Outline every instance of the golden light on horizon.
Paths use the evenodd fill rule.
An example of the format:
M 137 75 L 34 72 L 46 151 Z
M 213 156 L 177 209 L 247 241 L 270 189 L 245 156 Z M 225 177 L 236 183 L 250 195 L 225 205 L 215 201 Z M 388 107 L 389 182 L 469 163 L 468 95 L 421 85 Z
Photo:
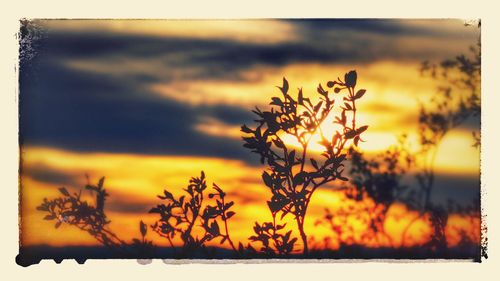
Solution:
M 235 202 L 234 210 L 236 214 L 229 225 L 233 240 L 244 243 L 253 233 L 252 226 L 255 221 L 270 221 L 271 217 L 265 201 L 270 197 L 268 188 L 264 186 L 260 177 L 261 168 L 247 166 L 238 161 L 208 158 L 204 159 L 183 157 L 114 154 L 106 153 L 78 153 L 53 149 L 26 146 L 23 150 L 23 168 L 28 171 L 41 166 L 65 175 L 74 180 L 78 185 L 65 185 L 71 193 L 77 191 L 87 182 L 84 176 L 87 172 L 95 182 L 102 174 L 106 176 L 105 187 L 110 194 L 107 213 L 112 222 L 110 226 L 112 230 L 119 232 L 125 241 L 139 236 L 138 225 L 140 219 L 151 225 L 154 221 L 156 216 L 147 213 L 150 208 L 162 202 L 155 196 L 166 188 L 174 194 L 179 195 L 191 176 L 197 176 L 202 169 L 207 173 L 209 188 L 214 181 L 228 193 L 228 199 Z M 45 244 L 54 246 L 77 245 L 97 245 L 98 243 L 89 235 L 71 226 L 63 226 L 59 229 L 54 229 L 54 222 L 42 220 L 45 214 L 35 209 L 45 198 L 53 198 L 59 196 L 58 185 L 44 182 L 32 177 L 30 173 L 23 173 L 22 178 L 22 246 Z M 347 200 L 343 192 L 326 188 L 319 190 L 312 200 L 305 227 L 316 241 L 322 241 L 329 237 L 330 243 L 328 247 L 335 249 L 340 245 L 331 228 L 324 224 L 318 226 L 316 222 L 324 217 L 324 209 L 328 208 L 334 212 L 340 208 L 359 205 L 374 206 L 370 198 L 360 203 Z M 347 218 L 347 224 L 354 228 L 354 233 L 344 233 L 342 237 L 353 234 L 352 243 L 361 243 L 370 247 L 385 246 L 397 247 L 401 243 L 400 239 L 401 229 L 417 215 L 416 211 L 410 211 L 403 205 L 397 204 L 390 207 L 385 224 L 385 229 L 393 241 L 390 242 L 380 236 L 377 241 L 367 240 L 361 236 L 369 229 L 362 219 L 350 214 Z M 458 243 L 463 233 L 476 240 L 478 236 L 475 228 L 478 223 L 478 218 L 451 216 L 449 229 L 450 243 Z M 422 244 L 428 239 L 429 226 L 425 219 L 419 219 L 408 232 L 406 246 Z M 167 241 L 150 231 L 148 237 L 160 246 L 168 246 Z M 141 205 L 143 211 L 119 211 L 127 205 Z M 288 215 L 284 221 L 293 229 L 294 221 Z M 175 240 L 174 244 L 179 245 L 180 241 Z M 219 244 L 215 241 L 209 245 Z

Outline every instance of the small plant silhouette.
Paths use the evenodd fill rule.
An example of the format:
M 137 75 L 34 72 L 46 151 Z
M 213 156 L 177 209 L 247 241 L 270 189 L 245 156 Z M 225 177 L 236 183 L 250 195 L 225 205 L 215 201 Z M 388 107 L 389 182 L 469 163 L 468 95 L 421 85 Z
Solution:
M 341 114 L 335 118 L 334 122 L 342 127 L 329 140 L 323 133 L 321 127 L 328 115 L 333 112 L 335 101 L 330 93 L 319 84 L 316 88 L 321 100 L 314 105 L 309 98 L 304 97 L 302 89 L 298 89 L 298 94 L 296 99 L 289 94 L 289 83 L 284 77 L 282 87 L 278 87 L 281 91 L 282 97 L 273 97 L 270 111 L 261 111 L 258 107 L 253 112 L 259 117 L 254 121 L 258 124 L 253 130 L 244 124 L 240 130 L 250 136 L 243 137 L 245 147 L 260 155 L 261 163 L 269 165 L 269 169 L 263 172 L 262 178 L 266 186 L 271 190 L 272 196 L 268 203 L 269 208 L 274 218 L 277 213 L 281 211 L 281 219 L 290 213 L 294 218 L 303 243 L 303 254 L 308 255 L 307 237 L 304 228 L 304 224 L 308 207 L 312 196 L 318 187 L 335 180 L 348 181 L 342 174 L 344 167 L 343 162 L 346 158 L 346 145 L 350 139 L 356 146 L 361 139 L 360 136 L 369 126 L 356 126 L 356 101 L 366 93 L 365 89 L 356 90 L 357 74 L 355 70 L 346 73 L 343 80 L 329 81 L 326 86 L 333 89 L 333 93 L 348 92 L 343 98 L 344 103 L 341 107 Z M 324 149 L 321 160 L 307 151 L 312 136 L 317 133 L 321 135 L 321 144 Z M 291 135 L 300 145 L 300 149 L 296 150 L 288 144 L 282 138 L 284 134 Z
M 56 220 L 55 228 L 59 228 L 63 223 L 74 226 L 88 233 L 100 243 L 105 246 L 124 254 L 133 254 L 137 256 L 149 256 L 154 249 L 152 242 L 146 239 L 147 231 L 146 224 L 140 221 L 139 227 L 141 239 L 134 238 L 130 244 L 120 238 L 108 227 L 110 223 L 104 211 L 106 197 L 109 195 L 104 187 L 104 176 L 98 182 L 96 186 L 89 183 L 84 188 L 96 197 L 94 205 L 82 199 L 82 189 L 72 194 L 64 187 L 58 188 L 62 196 L 58 198 L 50 200 L 44 198 L 43 203 L 37 207 L 37 210 L 49 213 L 43 218 L 46 220 Z
M 205 243 L 220 237 L 220 244 L 227 242 L 234 251 L 238 252 L 233 242 L 230 237 L 228 225 L 227 221 L 236 214 L 229 210 L 233 205 L 234 201 L 226 202 L 226 193 L 218 186 L 214 182 L 213 189 L 217 192 L 208 194 L 209 199 L 215 199 L 215 204 L 204 204 L 204 198 L 207 185 L 203 170 L 200 177 L 194 177 L 190 179 L 188 186 L 183 190 L 187 193 L 176 199 L 170 191 L 165 190 L 163 195 L 157 197 L 167 202 L 157 205 L 148 212 L 159 214 L 160 218 L 152 226 L 153 230 L 161 236 L 166 238 L 169 242 L 171 247 L 175 249 L 172 239 L 179 235 L 183 243 L 181 255 L 185 256 L 201 249 L 206 249 Z M 192 230 L 196 227 L 201 227 L 204 232 L 202 236 L 195 235 Z M 219 222 L 224 226 L 222 231 Z
M 273 222 L 264 222 L 262 225 L 255 221 L 254 229 L 255 234 L 248 239 L 253 242 L 258 242 L 262 243 L 262 247 L 259 251 L 269 257 L 277 256 L 287 256 L 291 254 L 293 250 L 295 242 L 297 241 L 297 238 L 292 238 L 291 235 L 292 231 L 290 230 L 284 234 L 280 233 L 286 226 L 286 223 L 282 224 L 276 224 L 276 213 L 273 213 Z M 254 248 L 249 244 L 247 249 L 252 250 L 252 252 L 256 252 Z M 242 247 L 240 247 L 240 251 L 244 251 Z

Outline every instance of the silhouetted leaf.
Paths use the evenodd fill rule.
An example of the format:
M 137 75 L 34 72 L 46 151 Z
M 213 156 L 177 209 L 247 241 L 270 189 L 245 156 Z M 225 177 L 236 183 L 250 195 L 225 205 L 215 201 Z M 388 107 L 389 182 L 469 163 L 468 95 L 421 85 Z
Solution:
M 319 84 L 317 88 L 318 93 L 319 93 L 324 96 L 327 97 L 325 96 L 329 93 L 328 92 L 324 90 L 321 84 Z
M 283 94 L 286 94 L 288 92 L 289 86 L 288 82 L 284 76 L 283 79 L 283 85 L 282 87 L 278 87 L 282 90 Z
M 56 218 L 54 215 L 46 215 L 44 218 L 44 220 L 52 220 Z
M 272 97 L 272 102 L 270 104 L 272 105 L 283 106 L 283 103 L 280 98 L 276 97 Z
M 346 139 L 351 139 L 355 137 L 357 133 L 356 130 L 349 130 L 349 131 L 344 134 L 346 135 L 344 135 Z
M 363 126 L 359 127 L 356 131 L 357 136 L 358 135 L 367 130 L 368 126 Z
M 46 211 L 49 209 L 45 206 L 38 206 L 37 205 L 36 210 L 41 211 Z
M 296 154 L 295 150 L 291 150 L 293 151 L 290 151 L 288 158 L 291 164 L 294 163 L 295 159 L 295 154 Z
M 244 124 L 241 128 L 241 131 L 245 133 L 253 133 L 253 131 L 245 125 Z
M 360 91 L 359 89 L 355 95 L 354 95 L 353 99 L 358 99 L 360 98 L 365 94 L 366 90 L 364 89 L 360 89 Z
M 59 190 L 62 194 L 66 196 L 70 196 L 70 195 L 69 193 L 65 187 L 61 187 L 60 189 L 59 187 Z
M 262 175 L 262 177 L 264 181 L 265 185 L 271 188 L 273 188 L 273 182 L 272 178 L 268 173 L 264 171 Z
M 348 87 L 355 87 L 357 78 L 357 74 L 356 71 L 351 71 L 345 74 L 345 85 Z
M 229 219 L 236 214 L 234 213 L 236 212 L 230 211 L 226 213 L 226 218 Z
M 348 181 L 349 179 L 343 176 L 340 176 L 337 178 L 343 181 Z
M 147 233 L 147 226 L 141 219 L 140 224 L 140 231 L 142 236 L 144 237 Z
M 323 103 L 323 101 L 321 101 L 317 104 L 316 105 L 313 110 L 316 114 L 317 113 L 321 107 Z
M 314 168 L 318 169 L 318 165 L 316 160 L 312 158 L 310 160 L 312 165 L 313 165 Z
M 299 105 L 303 105 L 304 100 L 303 97 L 302 89 L 300 87 L 298 95 L 298 103 Z
M 105 182 L 105 177 L 101 177 L 98 183 L 98 188 L 101 189 L 103 188 L 104 180 Z
M 224 205 L 224 207 L 226 210 L 233 206 L 234 204 L 234 202 L 232 201 L 227 203 Z
M 307 174 L 307 172 L 303 171 L 298 173 L 294 176 L 293 181 L 296 185 L 300 185 L 305 182 L 305 177 Z
M 275 213 L 281 210 L 287 203 L 288 202 L 282 201 L 267 201 L 269 207 L 272 213 Z
M 220 229 L 218 224 L 217 221 L 213 221 L 215 222 L 212 222 L 210 229 L 211 234 L 215 236 L 221 235 L 220 234 Z
M 285 146 L 283 142 L 279 139 L 275 139 L 274 141 L 273 139 L 273 143 L 274 143 L 276 147 L 280 148 L 284 148 Z

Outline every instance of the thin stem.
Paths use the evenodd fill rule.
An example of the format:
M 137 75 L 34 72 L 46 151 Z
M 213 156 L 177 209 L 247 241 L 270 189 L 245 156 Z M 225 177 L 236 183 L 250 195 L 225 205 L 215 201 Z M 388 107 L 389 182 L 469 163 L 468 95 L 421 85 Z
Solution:
M 303 146 L 303 150 L 301 162 L 300 172 L 303 172 L 304 170 L 304 168 L 306 160 L 306 156 L 307 152 L 308 142 L 306 142 Z
M 176 249 L 173 244 L 173 243 L 169 235 L 168 234 L 164 234 L 160 231 L 156 229 L 155 230 L 155 231 L 158 235 L 162 237 L 167 238 L 167 240 L 169 243 L 171 247 L 174 251 L 175 254 Z
M 108 234 L 114 238 L 122 244 L 122 245 L 126 245 L 127 243 L 120 239 L 117 235 L 110 231 L 103 228 L 102 231 Z
M 422 217 L 422 214 L 419 214 L 409 222 L 403 231 L 402 235 L 401 246 L 404 247 L 405 245 L 407 234 L 407 233 L 412 225 L 419 219 Z
M 430 205 L 430 201 L 432 190 L 434 184 L 435 170 L 434 172 L 435 165 L 434 165 L 437 153 L 438 150 L 442 139 L 442 136 L 440 136 L 437 141 L 435 146 L 432 152 L 428 170 L 427 173 L 427 177 L 426 196 L 424 204 L 424 210 L 428 209 Z
M 303 224 L 303 219 L 301 220 L 297 215 L 296 217 L 296 221 L 298 225 L 298 226 L 302 241 L 303 241 L 303 253 L 306 257 L 308 254 L 308 246 L 307 237 L 304 231 Z
M 282 250 L 281 252 L 279 245 L 279 240 L 278 240 L 275 238 L 276 234 L 276 213 L 272 213 L 273 223 L 273 227 L 272 232 L 273 230 L 273 235 L 271 236 L 274 241 L 275 247 L 279 254 L 282 254 Z
M 232 241 L 230 237 L 228 228 L 227 219 L 225 212 L 225 210 L 222 214 L 222 218 L 224 223 L 225 228 L 226 236 L 225 236 L 233 250 L 236 252 L 238 252 Z M 225 206 L 225 203 L 223 195 L 222 197 L 221 195 L 222 205 Z
M 356 128 L 356 110 L 357 112 L 355 100 L 356 99 L 352 98 L 352 112 L 353 110 L 352 126 L 353 128 L 351 129 L 355 130 Z M 350 94 L 351 92 L 351 97 L 354 97 L 354 92 L 355 94 L 354 87 L 352 89 L 352 94 L 351 91 L 350 87 L 349 89 Z

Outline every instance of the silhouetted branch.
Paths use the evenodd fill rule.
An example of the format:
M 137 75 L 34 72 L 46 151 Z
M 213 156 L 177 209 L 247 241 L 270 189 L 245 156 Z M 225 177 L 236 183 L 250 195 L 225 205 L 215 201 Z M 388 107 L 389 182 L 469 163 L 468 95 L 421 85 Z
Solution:
M 308 252 L 307 237 L 304 228 L 306 213 L 312 196 L 317 188 L 327 183 L 338 179 L 344 181 L 348 180 L 342 174 L 344 165 L 342 163 L 346 158 L 345 150 L 347 142 L 351 139 L 355 146 L 361 140 L 360 136 L 369 126 L 356 127 L 356 101 L 362 97 L 367 91 L 363 89 L 356 91 L 357 72 L 352 71 L 345 73 L 344 80 L 328 81 L 327 86 L 334 89 L 331 94 L 320 85 L 316 88 L 320 99 L 318 103 L 313 104 L 310 99 L 304 96 L 302 89 L 298 89 L 297 99 L 293 98 L 289 93 L 289 85 L 287 80 L 283 78 L 283 85 L 279 88 L 283 97 L 272 97 L 271 111 L 261 111 L 258 107 L 253 112 L 258 116 L 256 128 L 252 129 L 244 125 L 241 130 L 250 136 L 243 138 L 245 147 L 260 155 L 262 163 L 266 163 L 270 168 L 263 173 L 262 178 L 266 186 L 270 188 L 272 196 L 268 204 L 273 217 L 280 211 L 282 218 L 289 214 L 293 215 L 304 246 L 303 252 L 306 256 Z M 321 126 L 334 107 L 335 101 L 332 94 L 337 94 L 347 89 L 347 95 L 343 97 L 344 104 L 340 106 L 341 112 L 335 119 L 334 123 L 340 126 L 341 130 L 335 132 L 331 139 L 327 139 L 321 130 Z M 308 153 L 308 146 L 311 139 L 318 131 L 321 138 L 320 144 L 324 147 L 321 160 Z M 292 136 L 300 145 L 301 149 L 299 153 L 282 139 L 284 135 Z M 309 159 L 312 169 L 306 170 L 306 163 Z M 272 230 L 273 224 L 268 223 L 266 229 Z M 348 113 L 350 116 L 351 126 L 348 125 Z
M 213 184 L 213 189 L 217 192 L 208 194 L 209 199 L 215 199 L 215 204 L 206 204 L 204 198 L 204 192 L 207 187 L 205 175 L 202 170 L 200 177 L 194 177 L 190 179 L 189 184 L 184 190 L 186 194 L 176 198 L 168 191 L 164 189 L 164 195 L 158 195 L 158 197 L 167 203 L 157 205 L 149 211 L 160 215 L 160 218 L 151 227 L 161 236 L 167 238 L 171 246 L 174 247 L 172 239 L 179 236 L 182 241 L 182 253 L 186 255 L 193 251 L 206 248 L 205 243 L 214 239 L 220 238 L 220 244 L 227 242 L 236 253 L 239 253 L 230 237 L 227 221 L 236 214 L 229 210 L 235 202 L 225 202 L 226 193 L 216 184 Z M 204 233 L 201 237 L 193 233 L 193 227 L 201 227 Z M 219 221 L 223 221 L 225 233 L 220 232 Z
M 64 187 L 58 188 L 62 196 L 58 198 L 51 200 L 44 198 L 43 203 L 37 207 L 37 210 L 50 213 L 43 218 L 46 220 L 56 220 L 55 228 L 59 228 L 63 223 L 74 226 L 88 233 L 100 243 L 113 250 L 126 254 L 134 253 L 138 256 L 147 256 L 154 248 L 152 242 L 145 239 L 147 232 L 145 225 L 141 220 L 139 227 L 141 235 L 141 240 L 137 239 L 133 239 L 132 243 L 128 243 L 121 239 L 112 231 L 108 227 L 110 221 L 108 220 L 104 210 L 106 197 L 110 196 L 104 188 L 104 177 L 99 180 L 98 185 L 91 185 L 89 182 L 84 188 L 95 196 L 95 206 L 81 199 L 82 191 L 76 192 L 72 194 Z

